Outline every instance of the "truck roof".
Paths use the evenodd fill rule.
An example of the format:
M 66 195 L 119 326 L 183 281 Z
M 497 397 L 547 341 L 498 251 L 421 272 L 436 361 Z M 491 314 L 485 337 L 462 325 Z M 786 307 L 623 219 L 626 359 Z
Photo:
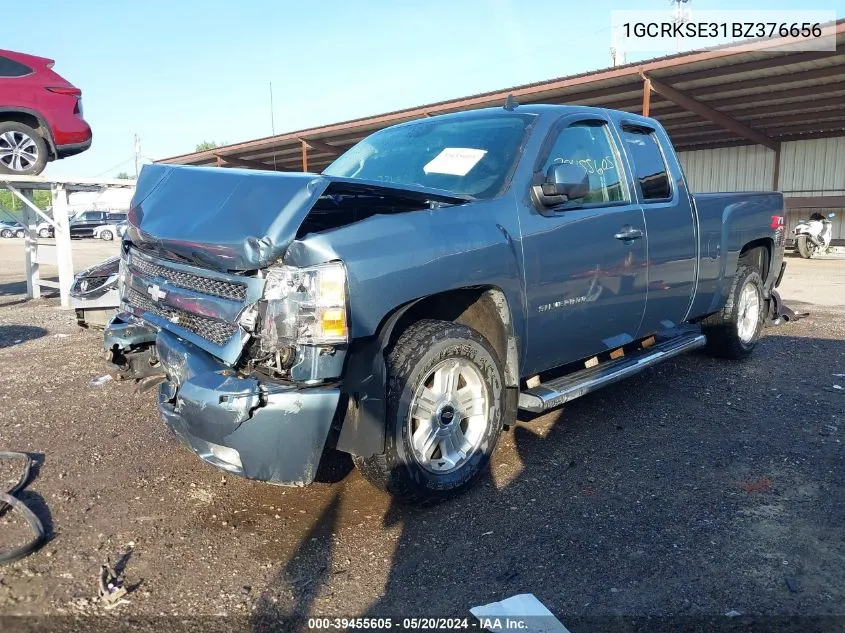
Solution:
M 600 113 L 610 117 L 617 122 L 621 120 L 637 123 L 647 124 L 652 127 L 660 127 L 659 123 L 654 119 L 637 114 L 629 112 L 592 106 L 556 104 L 536 104 L 517 105 L 512 109 L 508 110 L 503 107 L 491 107 L 443 114 L 430 117 L 421 120 L 431 120 L 447 118 L 471 118 L 486 114 L 494 114 L 499 115 L 503 113 L 524 114 L 533 114 L 546 118 L 556 118 L 567 113 Z M 416 119 L 411 121 L 397 124 L 399 126 L 421 121 Z

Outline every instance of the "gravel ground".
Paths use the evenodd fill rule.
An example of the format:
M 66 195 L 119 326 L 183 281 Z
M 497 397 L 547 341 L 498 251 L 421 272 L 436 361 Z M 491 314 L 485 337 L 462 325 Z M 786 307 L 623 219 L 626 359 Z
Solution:
M 845 460 L 845 388 L 845 342 L 845 260 L 791 260 L 782 289 L 785 299 L 811 315 L 799 322 L 768 330 L 752 360 L 736 363 L 713 360 L 700 353 L 688 354 L 504 433 L 488 480 L 455 502 L 427 509 L 406 508 L 371 488 L 344 460 L 335 465 L 336 483 L 318 483 L 303 489 L 281 488 L 222 475 L 181 447 L 157 418 L 153 396 L 110 381 L 98 388 L 88 383 L 103 374 L 99 333 L 77 329 L 72 314 L 57 308 L 57 300 L 24 301 L 20 293 L 22 248 L 11 240 L 0 247 L 0 448 L 37 454 L 36 477 L 22 496 L 48 527 L 49 543 L 28 558 L 0 569 L 0 615 L 92 615 L 105 613 L 96 595 L 99 566 L 109 558 L 125 568 L 129 601 L 109 612 L 120 622 L 152 616 L 228 615 L 226 627 L 269 632 L 289 615 L 368 616 L 468 615 L 468 608 L 530 591 L 575 632 L 591 630 L 590 617 L 667 616 L 675 620 L 738 613 L 771 616 L 845 615 Z M 21 523 L 9 512 L 0 519 L 0 547 L 26 538 Z M 103 244 L 81 244 L 78 260 L 102 258 Z M 14 470 L 2 464 L 0 481 L 14 478 Z

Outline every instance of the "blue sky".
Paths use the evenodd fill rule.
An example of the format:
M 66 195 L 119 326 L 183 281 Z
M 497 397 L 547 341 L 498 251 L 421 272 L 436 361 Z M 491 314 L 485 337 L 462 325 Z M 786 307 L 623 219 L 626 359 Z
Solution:
M 30 28 L 3 28 L 0 47 L 56 59 L 55 70 L 82 89 L 85 116 L 95 132 L 93 148 L 78 156 L 49 164 L 46 175 L 111 177 L 120 171 L 133 172 L 133 134 L 141 136 L 142 154 L 151 160 L 188 152 L 203 140 L 232 143 L 271 134 L 269 82 L 273 82 L 275 130 L 279 133 L 609 66 L 611 9 L 665 9 L 670 16 L 669 0 L 604 1 L 548 0 L 392 0 L 297 2 L 290 0 L 135 0 L 42 0 L 30 3 L 5 1 L 3 24 L 33 25 L 33 7 L 39 8 L 37 39 Z M 692 0 L 693 9 L 796 9 L 793 0 Z M 842 10 L 843 0 L 817 0 L 813 8 Z M 629 62 L 644 57 L 629 55 Z

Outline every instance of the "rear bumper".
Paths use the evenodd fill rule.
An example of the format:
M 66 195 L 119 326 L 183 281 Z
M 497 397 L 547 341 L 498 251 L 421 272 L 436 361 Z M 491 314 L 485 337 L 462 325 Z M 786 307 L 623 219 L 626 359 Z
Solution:
M 92 137 L 89 137 L 88 139 L 82 142 L 74 143 L 69 143 L 62 145 L 56 145 L 56 151 L 57 157 L 60 159 L 75 155 L 83 152 L 90 148 L 92 144 Z
M 182 443 L 204 461 L 222 470 L 248 478 L 283 485 L 305 485 L 313 482 L 340 400 L 340 390 L 334 387 L 299 388 L 295 386 L 264 381 L 254 376 L 240 374 L 197 347 L 166 331 L 155 333 L 155 355 L 168 379 L 159 386 L 159 410 L 163 420 Z M 115 320 L 115 327 L 106 330 L 107 350 L 119 343 L 120 328 L 127 328 L 127 315 L 119 315 Z

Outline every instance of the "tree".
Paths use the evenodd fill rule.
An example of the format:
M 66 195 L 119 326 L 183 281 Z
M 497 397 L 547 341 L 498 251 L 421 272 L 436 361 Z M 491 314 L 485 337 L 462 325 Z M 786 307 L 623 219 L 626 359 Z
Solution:
M 16 216 L 20 216 L 23 209 L 23 204 L 11 191 L 5 190 L 0 190 L 0 210 L 4 210 L 9 212 L 13 212 Z M 48 209 L 52 203 L 50 191 L 42 190 L 35 190 L 33 193 L 33 200 L 35 204 L 39 209 L 44 210 Z
M 219 147 L 218 143 L 211 141 L 204 141 L 196 145 L 195 151 L 198 152 L 210 150 Z
M 123 171 L 122 171 L 115 176 L 116 179 L 122 179 L 129 180 L 133 179 L 127 172 Z

